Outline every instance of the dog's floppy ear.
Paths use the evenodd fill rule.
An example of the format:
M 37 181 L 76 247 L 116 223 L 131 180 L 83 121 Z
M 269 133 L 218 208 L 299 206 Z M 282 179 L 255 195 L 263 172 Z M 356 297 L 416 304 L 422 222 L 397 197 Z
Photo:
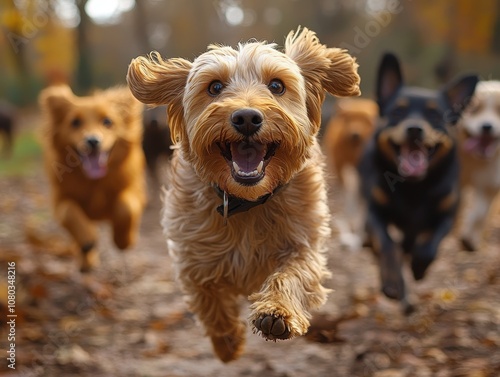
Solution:
M 129 66 L 127 76 L 127 81 L 132 94 L 140 101 L 146 104 L 155 106 L 168 104 L 169 124 L 171 130 L 173 141 L 182 140 L 185 133 L 183 117 L 182 99 L 190 69 L 193 63 L 181 58 L 175 58 L 163 60 L 158 52 L 153 52 L 147 57 L 139 57 L 132 60 Z
M 288 35 L 285 42 L 285 54 L 295 61 L 300 68 L 306 82 L 307 96 L 307 105 L 309 116 L 312 122 L 319 126 L 320 120 L 321 106 L 325 96 L 325 91 L 336 96 L 356 96 L 360 94 L 359 84 L 360 78 L 357 72 L 358 65 L 353 57 L 348 54 L 347 51 L 337 48 L 328 48 L 320 42 L 315 33 L 305 28 L 298 28 L 297 32 L 291 31 Z
M 466 107 L 470 101 L 475 91 L 476 86 L 479 80 L 478 75 L 464 75 L 454 80 L 445 86 L 441 91 L 449 107 L 448 113 L 446 115 L 447 121 L 452 124 L 456 123 L 460 117 L 462 112 Z
M 56 86 L 51 86 L 41 91 L 38 98 L 39 103 L 43 111 L 47 112 L 47 113 L 53 121 L 52 123 L 57 124 L 61 122 L 66 114 L 68 108 L 73 105 L 73 100 L 75 97 L 69 86 L 65 85 L 54 85 Z
M 376 97 L 380 112 L 380 115 L 383 115 L 383 110 L 389 101 L 403 85 L 403 80 L 399 60 L 393 53 L 386 53 L 382 58 L 378 71 L 376 89 Z

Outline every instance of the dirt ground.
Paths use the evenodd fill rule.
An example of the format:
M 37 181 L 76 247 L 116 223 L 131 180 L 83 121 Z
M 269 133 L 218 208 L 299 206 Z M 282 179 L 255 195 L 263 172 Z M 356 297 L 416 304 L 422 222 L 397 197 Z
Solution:
M 437 260 L 422 283 L 412 284 L 414 296 L 419 300 L 418 311 L 407 318 L 402 315 L 398 305 L 380 296 L 377 269 L 370 251 L 347 252 L 341 249 L 335 235 L 330 239 L 329 264 L 334 276 L 326 283 L 333 290 L 327 303 L 315 317 L 315 325 L 308 337 L 278 342 L 268 342 L 248 331 L 247 350 L 241 359 L 226 365 L 214 358 L 209 341 L 186 308 L 174 279 L 169 256 L 159 223 L 160 202 L 155 191 L 143 218 L 139 243 L 134 248 L 123 253 L 112 246 L 109 229 L 103 225 L 100 240 L 101 265 L 85 278 L 79 273 L 75 251 L 65 234 L 54 222 L 49 207 L 47 182 L 40 167 L 25 177 L 0 178 L 0 351 L 0 375 L 12 376 L 89 377 L 233 377 L 237 376 L 282 377 L 366 377 L 495 377 L 500 376 L 500 213 L 491 218 L 484 246 L 476 253 L 463 252 L 452 234 L 443 243 Z M 9 260 L 16 262 L 16 369 L 12 372 L 7 366 L 7 284 L 6 271 Z

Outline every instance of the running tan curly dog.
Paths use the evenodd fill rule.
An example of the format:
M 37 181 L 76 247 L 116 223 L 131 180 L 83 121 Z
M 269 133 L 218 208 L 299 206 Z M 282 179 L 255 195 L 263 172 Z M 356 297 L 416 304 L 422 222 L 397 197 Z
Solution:
M 130 64 L 127 79 L 132 92 L 140 101 L 152 105 L 167 104 L 172 136 L 178 147 L 173 157 L 169 189 L 164 199 L 163 225 L 179 279 L 187 296 L 189 306 L 204 326 L 218 357 L 225 362 L 238 358 L 243 351 L 246 325 L 240 319 L 239 294 L 252 300 L 250 320 L 255 332 L 270 340 L 286 339 L 302 335 L 308 330 L 310 311 L 325 303 L 327 291 L 321 283 L 328 274 L 322 246 L 329 235 L 329 214 L 323 174 L 323 158 L 315 136 L 320 126 L 320 110 L 326 92 L 339 96 L 359 95 L 359 77 L 354 59 L 342 50 L 323 46 L 313 32 L 304 28 L 287 35 L 284 52 L 277 50 L 276 45 L 254 41 L 239 45 L 237 49 L 213 44 L 193 62 L 179 58 L 164 60 L 156 53 L 134 59 Z

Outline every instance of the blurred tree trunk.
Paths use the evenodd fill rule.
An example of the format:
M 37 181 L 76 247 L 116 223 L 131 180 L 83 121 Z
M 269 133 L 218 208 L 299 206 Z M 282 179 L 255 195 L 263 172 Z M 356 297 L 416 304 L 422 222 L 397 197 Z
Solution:
M 22 104 L 29 100 L 30 85 L 29 84 L 30 71 L 26 57 L 26 49 L 27 45 L 30 41 L 31 34 L 27 35 L 27 30 L 32 32 L 32 28 L 28 30 L 22 10 L 18 8 L 13 0 L 2 0 L 0 3 L 2 6 L 2 18 L 7 27 L 7 31 L 6 36 L 9 43 L 9 48 L 17 73 L 17 79 L 19 83 L 19 92 L 14 93 L 15 101 Z
M 140 48 L 140 53 L 150 53 L 153 49 L 150 43 L 148 25 L 149 25 L 146 7 L 146 0 L 136 0 L 135 3 L 134 20 L 136 32 Z
M 76 0 L 76 4 L 78 8 L 80 16 L 80 22 L 77 28 L 77 40 L 78 60 L 76 78 L 76 89 L 82 94 L 86 94 L 93 86 L 91 50 L 88 40 L 88 30 L 91 25 L 91 21 L 85 10 L 85 6 L 89 0 Z

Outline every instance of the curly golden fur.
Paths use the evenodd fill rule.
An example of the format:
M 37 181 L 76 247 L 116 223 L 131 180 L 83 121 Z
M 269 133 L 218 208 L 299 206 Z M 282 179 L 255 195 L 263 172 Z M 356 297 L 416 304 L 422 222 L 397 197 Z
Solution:
M 322 45 L 313 32 L 304 28 L 288 34 L 283 53 L 274 44 L 251 42 L 239 45 L 237 49 L 214 45 L 192 62 L 180 58 L 164 60 L 156 53 L 134 59 L 130 64 L 127 79 L 132 93 L 141 101 L 150 105 L 167 104 L 172 136 L 178 147 L 173 157 L 169 188 L 164 199 L 163 225 L 179 279 L 191 309 L 198 317 L 211 339 L 216 355 L 225 362 L 235 359 L 243 352 L 246 325 L 240 320 L 238 296 L 245 295 L 252 302 L 250 320 L 255 332 L 259 332 L 267 339 L 285 339 L 303 335 L 309 327 L 310 310 L 318 307 L 326 301 L 327 290 L 321 284 L 328 274 L 322 246 L 330 233 L 327 200 L 323 172 L 323 159 L 316 137 L 320 124 L 320 110 L 326 91 L 339 96 L 359 95 L 359 80 L 356 61 L 344 51 Z M 268 200 L 244 213 L 237 213 L 226 220 L 215 210 L 222 202 L 216 191 L 223 192 L 228 196 L 252 203 L 269 194 Z M 242 110 L 255 116 L 245 121 L 238 117 Z

